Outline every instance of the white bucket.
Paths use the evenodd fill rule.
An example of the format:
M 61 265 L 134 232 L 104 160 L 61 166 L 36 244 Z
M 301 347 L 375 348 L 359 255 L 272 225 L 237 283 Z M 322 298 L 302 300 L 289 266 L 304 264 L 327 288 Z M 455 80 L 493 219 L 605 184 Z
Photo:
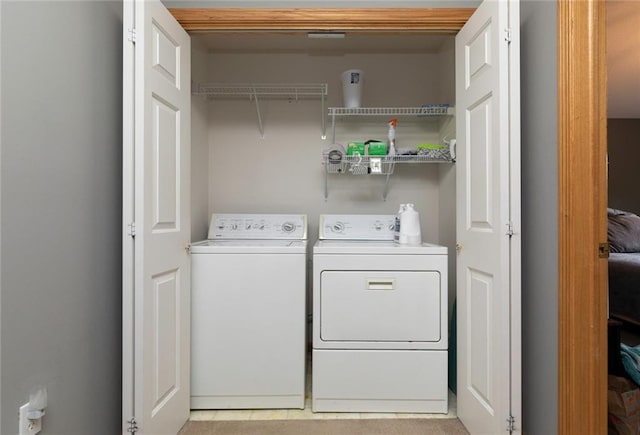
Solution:
M 359 108 L 361 106 L 363 75 L 363 70 L 351 69 L 343 72 L 341 76 L 343 88 L 343 92 L 344 106 L 347 108 Z

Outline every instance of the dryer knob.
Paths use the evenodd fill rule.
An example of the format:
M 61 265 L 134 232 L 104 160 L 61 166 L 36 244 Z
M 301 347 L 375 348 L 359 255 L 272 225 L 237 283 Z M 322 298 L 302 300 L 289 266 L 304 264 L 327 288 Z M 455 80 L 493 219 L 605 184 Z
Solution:
M 344 224 L 341 222 L 336 222 L 331 226 L 331 230 L 334 232 L 339 233 L 343 231 L 344 229 Z

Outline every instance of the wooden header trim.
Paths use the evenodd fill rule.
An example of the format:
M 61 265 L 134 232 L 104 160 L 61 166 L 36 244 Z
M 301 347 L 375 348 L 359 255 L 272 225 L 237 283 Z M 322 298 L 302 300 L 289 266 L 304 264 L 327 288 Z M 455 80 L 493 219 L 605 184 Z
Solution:
M 307 9 L 301 8 L 279 9 L 271 8 L 257 9 L 235 8 L 171 8 L 169 10 L 186 31 L 257 30 L 296 30 L 301 31 L 326 30 L 426 31 L 447 33 L 455 33 L 460 30 L 474 11 L 474 8 L 429 8 L 342 9 L 338 8 L 326 9 Z

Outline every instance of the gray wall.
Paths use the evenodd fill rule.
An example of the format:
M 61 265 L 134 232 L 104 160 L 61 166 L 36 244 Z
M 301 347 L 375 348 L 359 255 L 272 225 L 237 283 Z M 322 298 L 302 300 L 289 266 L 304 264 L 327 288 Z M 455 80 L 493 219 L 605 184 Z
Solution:
M 3 1 L 1 21 L 1 124 L 1 254 L 2 264 L 1 287 L 1 367 L 2 435 L 17 434 L 17 408 L 27 401 L 30 389 L 38 385 L 47 387 L 49 402 L 41 434 L 117 434 L 120 429 L 121 399 L 121 257 L 122 122 L 122 2 L 61 1 L 23 2 Z
M 209 195 L 209 155 L 208 130 L 209 108 L 207 100 L 200 98 L 192 98 L 191 103 L 191 241 L 206 240 L 208 231 L 209 211 L 208 199 Z M 192 51 L 191 56 L 191 78 L 193 84 L 207 81 L 208 61 L 206 47 L 199 43 L 198 38 L 191 38 Z
M 558 417 L 558 369 L 557 365 L 558 331 L 558 224 L 557 99 L 557 6 L 555 2 L 539 1 L 523 1 L 521 5 L 521 67 L 522 135 L 522 262 L 523 396 L 523 430 L 530 435 L 557 433 Z
M 608 157 L 609 161 L 608 172 L 608 205 L 613 208 L 630 211 L 640 215 L 640 194 L 637 188 L 640 184 L 640 173 L 638 169 L 640 165 L 640 119 L 608 119 L 607 136 Z

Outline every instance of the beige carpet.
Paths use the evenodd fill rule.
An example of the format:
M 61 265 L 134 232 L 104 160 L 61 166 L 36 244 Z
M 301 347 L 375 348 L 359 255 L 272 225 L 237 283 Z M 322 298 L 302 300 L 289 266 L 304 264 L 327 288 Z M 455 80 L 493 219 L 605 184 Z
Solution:
M 428 435 L 426 434 L 445 435 L 469 434 L 458 419 L 370 419 L 350 420 L 332 419 L 330 420 L 280 420 L 258 421 L 188 421 L 178 435 Z

